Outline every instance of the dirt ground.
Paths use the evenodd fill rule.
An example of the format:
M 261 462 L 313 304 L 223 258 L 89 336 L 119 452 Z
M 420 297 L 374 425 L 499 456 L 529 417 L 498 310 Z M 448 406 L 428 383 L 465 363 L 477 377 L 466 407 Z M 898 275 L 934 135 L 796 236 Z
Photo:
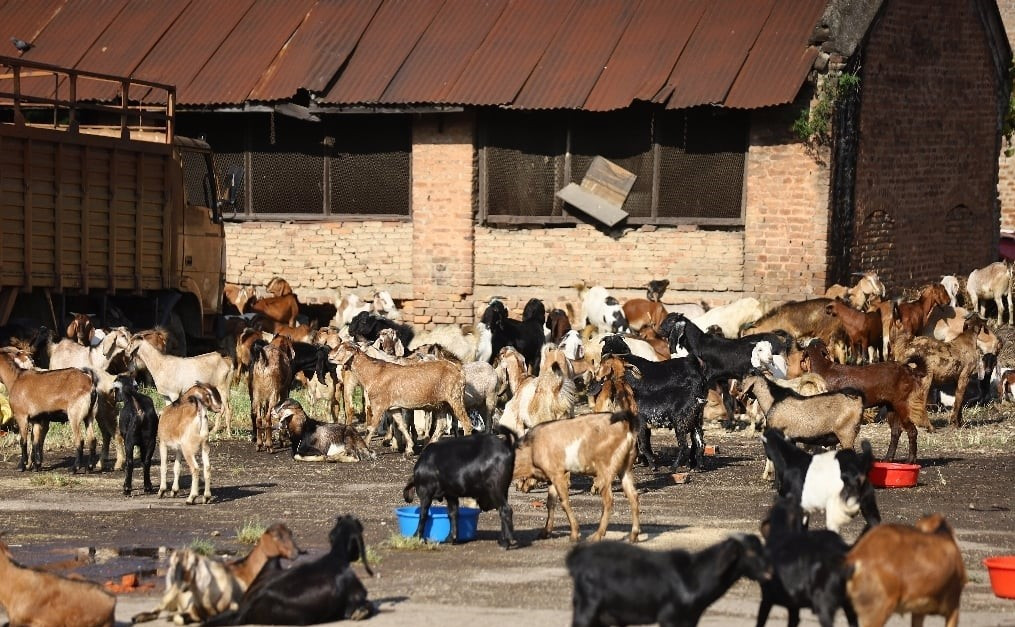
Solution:
M 477 540 L 463 545 L 412 551 L 390 547 L 389 541 L 397 531 L 393 508 L 403 505 L 401 492 L 413 464 L 384 448 L 376 460 L 352 464 L 294 463 L 286 453 L 255 453 L 249 441 L 214 441 L 212 449 L 213 504 L 186 506 L 181 498 L 159 499 L 152 495 L 121 496 L 122 474 L 111 472 L 71 476 L 69 450 L 50 451 L 42 473 L 16 473 L 13 447 L 5 447 L 0 465 L 0 528 L 18 561 L 105 582 L 135 571 L 156 588 L 119 596 L 118 621 L 154 606 L 162 588 L 161 577 L 169 549 L 205 540 L 227 555 L 248 550 L 235 539 L 243 524 L 287 521 L 299 544 L 317 556 L 325 547 L 327 534 L 337 514 L 354 513 L 363 523 L 377 577 L 360 576 L 382 612 L 370 621 L 379 625 L 433 625 L 480 620 L 492 625 L 569 625 L 571 584 L 562 563 L 570 545 L 562 512 L 557 512 L 557 536 L 547 541 L 535 537 L 545 518 L 545 490 L 510 494 L 521 548 L 505 552 L 496 545 L 499 523 L 495 511 L 481 514 Z M 971 418 L 969 427 L 920 434 L 920 484 L 916 488 L 878 491 L 878 502 L 885 522 L 910 522 L 926 512 L 943 511 L 958 532 L 970 579 L 963 596 L 963 625 L 1015 625 L 1015 602 L 994 597 L 982 559 L 988 555 L 1015 554 L 1015 503 L 1011 483 L 1015 475 L 1015 416 L 994 412 Z M 773 495 L 771 485 L 760 478 L 764 452 L 753 428 L 728 433 L 715 426 L 706 431 L 707 443 L 718 445 L 718 454 L 685 484 L 675 485 L 668 470 L 637 469 L 644 547 L 701 549 L 733 532 L 754 532 Z M 703 625 L 754 625 L 759 593 L 756 583 L 741 581 L 707 613 Z M 599 499 L 588 494 L 589 481 L 577 478 L 570 495 L 586 536 L 599 518 Z M 622 539 L 630 524 L 630 510 L 617 485 L 609 538 Z M 879 455 L 886 449 L 888 428 L 882 423 L 862 428 Z M 672 456 L 672 434 L 654 431 L 654 445 Z M 863 525 L 858 519 L 843 530 L 847 540 L 853 540 Z M 786 613 L 774 611 L 768 623 L 781 625 Z M 804 624 L 816 624 L 809 612 L 804 612 Z M 909 624 L 897 616 L 891 624 Z

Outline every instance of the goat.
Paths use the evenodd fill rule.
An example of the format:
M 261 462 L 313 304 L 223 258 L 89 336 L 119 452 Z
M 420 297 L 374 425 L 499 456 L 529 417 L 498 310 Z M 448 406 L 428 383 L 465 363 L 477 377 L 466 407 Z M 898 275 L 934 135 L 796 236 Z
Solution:
M 145 493 L 153 493 L 154 489 L 151 480 L 150 472 L 152 460 L 156 446 L 156 439 L 158 428 L 158 416 L 151 398 L 138 392 L 134 380 L 128 376 L 121 375 L 116 378 L 114 385 L 116 401 L 124 403 L 119 415 L 119 430 L 125 444 L 126 470 L 123 491 L 125 496 L 131 496 L 134 465 L 134 449 L 136 445 L 140 450 L 140 458 L 143 470 L 143 483 Z
M 508 494 L 515 462 L 515 446 L 517 439 L 512 431 L 501 428 L 504 439 L 492 434 L 477 434 L 433 443 L 424 448 L 414 467 L 412 477 L 404 488 L 403 495 L 406 502 L 411 503 L 415 492 L 420 498 L 419 522 L 415 535 L 421 540 L 432 500 L 447 500 L 452 542 L 457 543 L 459 498 L 474 498 L 482 512 L 498 508 L 501 524 L 501 534 L 497 544 L 507 549 L 518 544 L 514 538 L 513 511 L 508 502 Z
M 297 461 L 323 461 L 356 462 L 366 457 L 373 459 L 375 455 L 354 428 L 344 425 L 323 423 L 308 416 L 297 400 L 285 398 L 270 409 L 270 421 L 278 425 L 279 431 L 286 433 L 290 441 L 293 459 Z
M 856 390 L 845 389 L 809 396 L 802 396 L 787 388 L 781 387 L 760 376 L 750 376 L 743 381 L 743 394 L 749 395 L 758 400 L 765 419 L 754 424 L 757 431 L 768 427 L 780 429 L 786 436 L 805 443 L 824 444 L 832 437 L 844 449 L 852 449 L 860 429 L 863 407 L 862 395 Z M 771 474 L 771 462 L 766 467 L 763 477 L 768 478 Z
M 840 298 L 849 302 L 856 309 L 863 310 L 872 298 L 885 298 L 886 294 L 885 287 L 875 272 L 853 273 L 853 275 L 861 277 L 853 287 L 849 288 L 836 284 L 829 287 L 826 291 L 824 297 L 832 299 Z
M 929 336 L 942 341 L 949 342 L 961 335 L 965 328 L 967 319 L 974 314 L 963 308 L 937 305 L 931 312 L 923 329 L 921 335 Z
M 282 335 L 294 342 L 311 342 L 316 335 L 317 329 L 316 322 L 311 323 L 294 327 L 271 319 L 258 313 L 249 323 L 252 328 L 265 333 L 269 333 L 273 335 Z
M 490 331 L 482 322 L 475 325 L 438 325 L 432 329 L 422 331 L 414 335 L 413 339 L 407 348 L 414 352 L 418 347 L 429 344 L 438 344 L 453 354 L 463 363 L 475 361 L 489 361 L 489 355 L 479 356 L 481 346 L 485 344 L 488 351 L 490 343 Z
M 965 292 L 961 288 L 959 278 L 953 275 L 945 275 L 941 278 L 940 283 L 944 288 L 950 299 L 949 306 L 953 308 L 958 306 L 957 298 L 961 292 Z
M 75 368 L 43 371 L 21 368 L 16 357 L 17 349 L 0 349 L 0 380 L 7 389 L 9 402 L 13 417 L 19 429 L 21 456 L 17 469 L 22 472 L 28 467 L 41 471 L 45 437 L 54 414 L 59 413 L 67 416 L 76 450 L 72 471 L 76 474 L 81 467 L 92 468 L 96 445 L 93 422 L 97 400 L 96 375 L 91 369 L 80 370 Z M 85 439 L 90 443 L 89 460 L 83 461 Z M 32 437 L 31 460 L 29 466 L 28 445 L 30 428 Z
M 379 426 L 384 413 L 391 409 L 411 410 L 428 408 L 437 409 L 447 404 L 467 435 L 473 431 L 464 406 L 465 377 L 460 365 L 441 360 L 402 365 L 395 363 L 389 363 L 370 357 L 350 343 L 343 343 L 331 353 L 330 359 L 350 369 L 360 381 L 370 402 L 370 412 L 367 422 L 369 430 L 368 442 Z M 395 421 L 406 440 L 405 455 L 408 459 L 412 455 L 411 437 L 405 424 L 404 416 L 400 415 Z
M 926 399 L 931 387 L 955 383 L 955 401 L 949 423 L 957 427 L 962 427 L 962 406 L 967 387 L 980 365 L 984 353 L 981 349 L 982 344 L 988 344 L 992 349 L 997 338 L 990 331 L 982 320 L 977 318 L 967 321 L 965 331 L 951 342 L 944 342 L 926 336 L 912 337 L 900 328 L 902 324 L 896 323 L 892 339 L 897 360 L 905 360 L 915 356 L 921 356 L 926 363 L 927 376 L 922 379 L 922 396 Z
M 564 337 L 572 329 L 569 317 L 565 311 L 561 309 L 552 309 L 547 315 L 545 324 L 546 332 L 546 341 L 556 345 L 560 343 Z
M 373 312 L 383 317 L 396 322 L 401 321 L 401 314 L 389 292 L 384 290 L 379 291 L 375 291 L 373 295 L 371 306 Z
M 291 530 L 283 523 L 275 523 L 265 530 L 252 550 L 244 557 L 228 562 L 224 562 L 201 555 L 190 549 L 175 550 L 171 555 L 165 575 L 166 589 L 159 605 L 155 610 L 138 614 L 131 618 L 134 624 L 164 618 L 171 619 L 174 623 L 201 622 L 237 606 L 247 589 L 269 560 L 273 558 L 295 559 L 302 552 L 293 540 Z
M 93 345 L 93 339 L 95 336 L 96 330 L 90 318 L 87 314 L 74 313 L 72 318 L 66 329 L 65 337 L 84 347 L 89 347 Z
M 678 347 L 683 347 L 691 354 L 702 361 L 704 370 L 708 378 L 708 387 L 712 387 L 715 383 L 742 378 L 756 366 L 752 363 L 756 346 L 761 342 L 768 342 L 771 346 L 771 353 L 785 353 L 784 338 L 773 333 L 761 333 L 733 339 L 713 336 L 705 333 L 681 314 L 670 314 L 662 329 L 669 338 L 671 351 L 675 352 Z
M 786 607 L 789 613 L 788 625 L 798 625 L 800 608 L 810 608 L 817 616 L 822 627 L 832 627 L 838 607 L 842 607 L 850 625 L 856 626 L 856 616 L 846 594 L 846 585 L 849 575 L 844 563 L 849 547 L 837 533 L 829 530 L 810 531 L 806 529 L 804 512 L 795 498 L 778 496 L 762 524 L 766 543 L 765 550 L 774 571 L 771 580 L 760 583 L 762 597 L 757 616 L 757 626 L 764 627 L 773 604 Z
M 520 373 L 515 373 L 514 378 L 517 382 L 512 388 L 513 396 L 506 404 L 499 423 L 519 436 L 537 424 L 571 417 L 576 399 L 576 391 L 570 363 L 560 349 L 547 345 L 543 351 L 543 367 L 538 376 L 521 379 Z M 514 350 L 506 346 L 501 353 L 501 362 L 506 362 L 506 354 Z M 525 363 L 516 357 L 512 362 L 515 369 Z
M 346 619 L 357 620 L 367 618 L 376 613 L 376 608 L 367 599 L 367 591 L 349 565 L 353 562 L 361 559 L 368 574 L 373 575 L 367 560 L 362 524 L 355 517 L 347 515 L 339 517 L 329 535 L 330 551 L 316 560 L 297 564 L 288 570 L 274 571 L 265 577 L 266 567 L 248 589 L 237 610 L 223 613 L 204 623 L 206 626 L 260 624 L 285 625 L 304 625 L 324 623 Z
M 254 293 L 249 287 L 231 283 L 226 283 L 223 290 L 223 298 L 224 302 L 236 309 L 236 314 L 243 314 L 249 303 L 254 297 Z M 223 307 L 223 313 L 226 313 L 226 307 Z
M 1000 326 L 1004 317 L 1004 304 L 1007 296 L 1009 322 L 1015 323 L 1015 313 L 1012 300 L 1011 285 L 1013 273 L 1012 266 L 1004 262 L 999 261 L 978 269 L 973 270 L 969 275 L 966 288 L 969 299 L 969 309 L 986 317 L 986 308 L 981 309 L 981 301 L 993 300 L 997 309 L 996 324 Z
M 607 334 L 600 336 L 594 336 L 589 342 L 594 342 L 597 337 L 602 345 L 601 355 L 618 354 L 632 354 L 650 361 L 661 361 L 662 359 L 652 345 L 642 339 L 616 334 Z M 666 358 L 670 358 L 668 354 Z
M 266 291 L 274 297 L 281 297 L 293 294 L 293 291 L 289 283 L 283 278 L 275 276 L 266 284 Z
M 297 316 L 299 312 L 299 303 L 295 294 L 290 293 L 282 296 L 274 296 L 254 301 L 247 306 L 247 310 L 253 313 L 259 313 L 275 321 L 286 324 L 290 326 L 295 326 Z
M 917 424 L 932 432 L 933 428 L 926 411 L 926 397 L 923 391 L 922 379 L 927 375 L 926 361 L 920 355 L 913 355 L 904 363 L 890 361 L 861 366 L 835 364 L 828 359 L 823 343 L 819 339 L 806 347 L 801 365 L 805 371 L 815 372 L 823 377 L 831 390 L 850 388 L 860 391 L 863 396 L 864 406 L 887 405 L 889 409 L 888 420 L 892 438 L 885 458 L 894 459 L 902 429 L 906 430 L 909 441 L 908 463 L 915 463 L 917 450 Z
M 289 395 L 294 373 L 295 352 L 291 342 L 283 336 L 278 336 L 270 344 L 262 346 L 258 342 L 254 345 L 248 385 L 251 402 L 250 416 L 256 451 L 273 451 L 272 426 L 270 410 Z
M 622 307 L 623 314 L 628 323 L 629 328 L 636 332 L 645 327 L 658 328 L 662 321 L 667 316 L 667 310 L 660 302 L 643 299 L 632 299 L 625 302 Z
M 383 329 L 394 329 L 403 346 L 409 347 L 415 334 L 409 325 L 400 324 L 372 312 L 359 312 L 351 321 L 348 328 L 350 336 L 358 341 L 364 341 L 368 343 L 374 343 Z
M 858 363 L 865 361 L 869 362 L 884 359 L 883 348 L 883 322 L 879 311 L 867 312 L 857 310 L 837 298 L 828 305 L 827 312 L 830 316 L 838 318 L 841 322 L 844 330 L 849 339 L 850 352 Z
M 542 330 L 546 318 L 544 305 L 537 299 L 530 299 L 526 304 L 521 322 L 509 318 L 506 307 L 499 301 L 495 300 L 488 305 L 481 318 L 481 322 L 490 330 L 492 356 L 498 356 L 502 348 L 508 346 L 514 347 L 525 359 L 526 364 L 533 374 L 538 374 L 540 370 L 541 350 L 546 340 Z
M 337 306 L 337 310 L 332 325 L 339 327 L 344 327 L 351 323 L 354 317 L 360 313 L 365 312 L 370 312 L 372 309 L 372 302 L 365 302 L 353 292 L 342 297 Z
M 873 456 L 869 442 L 865 440 L 861 442 L 862 453 L 858 454 L 853 449 L 845 449 L 812 455 L 798 448 L 778 429 L 768 428 L 763 433 L 762 440 L 766 454 L 775 466 L 777 491 L 780 496 L 792 495 L 806 512 L 825 511 L 827 529 L 836 532 L 860 512 L 866 521 L 865 530 L 880 523 L 881 519 L 874 492 L 867 475 L 873 462 Z
M 660 302 L 665 292 L 669 285 L 670 281 L 666 279 L 659 280 L 652 280 L 647 284 L 646 299 L 655 302 Z
M 919 519 L 914 526 L 895 524 L 880 525 L 861 537 L 847 555 L 846 564 L 853 569 L 846 590 L 863 627 L 884 625 L 893 613 L 912 612 L 912 625 L 922 625 L 927 614 L 944 616 L 948 627 L 955 627 L 958 623 L 962 589 L 967 582 L 966 571 L 954 531 L 941 514 L 933 514 Z
M 892 318 L 900 320 L 904 329 L 912 335 L 918 335 L 927 323 L 931 312 L 936 305 L 946 305 L 949 301 L 948 294 L 940 284 L 935 283 L 922 288 L 918 300 L 911 302 L 898 302 Z
M 221 414 L 215 418 L 214 432 L 219 431 L 221 421 L 224 417 L 227 436 L 231 436 L 231 422 L 232 414 L 229 402 L 230 386 L 233 366 L 230 359 L 214 352 L 186 358 L 163 354 L 141 334 L 136 334 L 131 339 L 126 351 L 127 358 L 140 360 L 152 376 L 157 391 L 172 402 L 178 399 L 183 391 L 190 389 L 197 382 L 204 383 L 214 388 L 221 399 L 221 410 Z
M 555 504 L 558 499 L 570 523 L 570 540 L 577 543 L 580 536 L 578 523 L 570 505 L 568 494 L 571 474 L 593 476 L 593 491 L 599 491 L 602 499 L 602 512 L 598 528 L 589 538 L 590 542 L 601 540 L 605 535 L 613 505 L 612 482 L 618 475 L 632 512 L 632 524 L 628 537 L 631 542 L 637 542 L 640 531 L 638 496 L 634 484 L 633 467 L 636 455 L 636 437 L 640 428 L 635 406 L 631 405 L 622 412 L 584 414 L 569 420 L 547 422 L 537 425 L 528 431 L 518 444 L 513 476 L 522 491 L 527 492 L 539 481 L 550 481 L 546 503 L 547 519 L 539 538 L 549 538 L 552 530 Z
M 681 550 L 652 551 L 618 542 L 605 542 L 594 545 L 580 545 L 571 550 L 566 559 L 566 565 L 574 583 L 572 627 L 590 627 L 613 624 L 697 625 L 704 611 L 743 576 L 762 582 L 772 578 L 772 570 L 759 539 L 752 535 L 736 535 L 696 553 Z
M 215 387 L 199 382 L 186 391 L 175 401 L 164 408 L 159 418 L 158 435 L 160 458 L 160 487 L 157 495 L 161 498 L 167 493 L 168 450 L 175 449 L 174 480 L 170 494 L 173 498 L 178 494 L 181 467 L 180 455 L 186 459 L 192 477 L 190 494 L 186 501 L 187 505 L 196 503 L 200 484 L 196 454 L 200 452 L 203 464 L 204 486 L 203 503 L 211 502 L 209 446 L 207 441 L 209 433 L 206 411 L 218 412 L 222 410 L 223 400 Z
M 114 627 L 116 597 L 95 583 L 78 579 L 71 579 L 51 573 L 24 567 L 14 561 L 13 556 L 7 544 L 0 540 L 0 579 L 5 583 L 0 588 L 0 603 L 5 611 L 9 625 L 44 626 Z
M 726 338 L 738 338 L 742 328 L 755 322 L 765 313 L 758 299 L 747 297 L 722 306 L 714 307 L 701 315 L 689 318 L 698 328 L 704 331 L 713 325 L 718 325 Z
M 600 333 L 609 333 L 630 332 L 630 327 L 624 315 L 622 307 L 616 298 L 609 295 L 604 287 L 595 286 L 588 289 L 582 297 L 582 312 L 580 320 L 583 325 L 594 325 Z

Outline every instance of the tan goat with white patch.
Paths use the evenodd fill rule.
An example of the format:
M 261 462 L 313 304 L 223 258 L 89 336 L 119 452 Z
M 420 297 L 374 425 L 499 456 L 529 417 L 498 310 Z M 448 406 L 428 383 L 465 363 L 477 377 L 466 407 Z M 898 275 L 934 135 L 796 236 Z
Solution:
M 516 371 L 519 366 L 524 367 L 524 361 L 513 348 L 501 349 L 501 359 L 509 369 L 509 380 L 513 379 L 517 382 L 512 391 L 514 395 L 505 406 L 500 425 L 510 429 L 520 436 L 528 429 L 540 423 L 572 417 L 576 396 L 576 391 L 570 363 L 562 350 L 548 345 L 543 348 L 540 373 L 535 377 L 522 378 L 521 373 Z
M 208 440 L 209 430 L 206 411 L 222 412 L 223 400 L 215 388 L 199 382 L 186 391 L 174 402 L 164 408 L 159 419 L 158 434 L 160 457 L 160 486 L 158 495 L 161 499 L 167 491 L 168 452 L 171 447 L 175 450 L 173 486 L 170 495 L 174 497 L 178 494 L 181 468 L 180 455 L 185 458 L 192 477 L 190 494 L 186 502 L 193 505 L 197 500 L 200 482 L 199 469 L 196 456 L 199 451 L 202 457 L 204 484 L 203 504 L 211 502 L 210 479 L 210 462 Z

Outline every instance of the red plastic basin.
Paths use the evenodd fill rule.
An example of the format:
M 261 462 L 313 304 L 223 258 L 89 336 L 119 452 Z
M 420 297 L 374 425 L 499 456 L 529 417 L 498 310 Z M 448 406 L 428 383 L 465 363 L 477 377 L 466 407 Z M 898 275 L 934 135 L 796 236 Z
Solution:
M 909 464 L 874 461 L 868 475 L 871 484 L 879 488 L 892 488 L 911 487 L 916 485 L 920 468 L 918 464 Z
M 991 585 L 996 596 L 1009 599 L 1015 599 L 1015 556 L 999 556 L 984 559 L 983 562 L 987 568 L 990 576 Z

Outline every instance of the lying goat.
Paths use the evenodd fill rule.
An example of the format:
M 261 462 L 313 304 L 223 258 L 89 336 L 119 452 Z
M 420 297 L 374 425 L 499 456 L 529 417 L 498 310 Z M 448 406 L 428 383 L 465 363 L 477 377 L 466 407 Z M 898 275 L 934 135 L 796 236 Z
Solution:
M 271 422 L 278 425 L 279 430 L 288 435 L 294 460 L 311 462 L 320 461 L 357 462 L 366 457 L 373 459 L 375 455 L 354 428 L 346 425 L 320 422 L 308 416 L 296 399 L 286 399 L 275 405 L 271 410 Z
M 809 608 L 816 614 L 822 627 L 832 627 L 837 610 L 842 607 L 850 625 L 856 625 L 856 617 L 846 595 L 848 572 L 843 566 L 849 547 L 837 533 L 827 530 L 810 531 L 806 529 L 804 512 L 796 498 L 778 496 L 762 525 L 766 543 L 766 551 L 774 571 L 773 579 L 761 583 L 762 598 L 757 617 L 758 625 L 765 625 L 772 605 L 786 606 L 789 614 L 788 625 L 798 625 L 800 608 Z
M 203 624 L 209 626 L 220 625 L 270 624 L 275 625 L 304 625 L 324 623 L 346 619 L 359 620 L 373 615 L 377 609 L 367 599 L 367 591 L 350 566 L 352 562 L 362 559 L 366 571 L 373 576 L 366 557 L 362 525 L 353 515 L 340 516 L 329 535 L 330 551 L 314 561 L 300 563 L 287 570 L 264 573 L 253 582 L 241 601 L 237 610 L 223 613 Z
M 571 550 L 566 559 L 567 568 L 574 582 L 572 626 L 579 627 L 660 623 L 665 626 L 678 625 L 695 626 L 707 608 L 724 594 L 742 575 L 757 581 L 768 581 L 773 574 L 759 539 L 752 535 L 738 535 L 696 553 L 681 550 L 653 551 L 617 542 L 581 545 Z
M 97 584 L 83 580 L 69 579 L 52 573 L 26 568 L 15 562 L 7 545 L 0 539 L 0 580 L 3 584 L 0 588 L 0 604 L 6 612 L 8 624 L 12 626 L 40 626 L 113 627 L 116 598 Z
M 270 558 L 280 557 L 292 560 L 301 552 L 293 540 L 291 532 L 284 523 L 276 523 L 264 531 L 253 549 L 245 557 L 229 562 L 222 562 L 199 554 L 190 549 L 181 549 L 172 553 L 166 573 L 166 590 L 158 607 L 154 611 L 137 614 L 132 619 L 133 623 L 146 622 L 160 618 L 169 619 L 178 624 L 203 621 L 226 611 L 237 607 L 246 590 Z
M 926 615 L 944 615 L 947 627 L 955 627 L 958 623 L 962 589 L 967 581 L 965 568 L 954 530 L 939 513 L 919 519 L 914 526 L 895 524 L 880 525 L 859 539 L 847 556 L 847 565 L 852 567 L 852 575 L 846 587 L 861 625 L 884 625 L 893 614 L 911 612 L 913 625 L 922 625 Z
M 873 458 L 869 442 L 865 440 L 861 443 L 862 455 L 848 449 L 812 455 L 799 449 L 778 430 L 770 428 L 765 430 L 762 440 L 766 453 L 775 466 L 777 491 L 780 496 L 790 495 L 799 500 L 803 509 L 808 512 L 826 510 L 826 528 L 836 532 L 861 511 L 866 522 L 865 530 L 880 523 L 881 518 L 876 502 L 874 490 L 867 477 Z
M 424 448 L 414 467 L 413 475 L 403 491 L 405 502 L 412 503 L 414 491 L 420 498 L 419 522 L 415 535 L 421 539 L 432 501 L 446 499 L 451 526 L 451 540 L 457 543 L 459 498 L 474 498 L 483 512 L 498 508 L 501 521 L 501 535 L 498 543 L 506 549 L 516 544 L 513 529 L 513 513 L 507 499 L 514 466 L 516 436 L 510 429 L 501 428 L 506 440 L 491 434 L 478 434 L 435 442 Z

